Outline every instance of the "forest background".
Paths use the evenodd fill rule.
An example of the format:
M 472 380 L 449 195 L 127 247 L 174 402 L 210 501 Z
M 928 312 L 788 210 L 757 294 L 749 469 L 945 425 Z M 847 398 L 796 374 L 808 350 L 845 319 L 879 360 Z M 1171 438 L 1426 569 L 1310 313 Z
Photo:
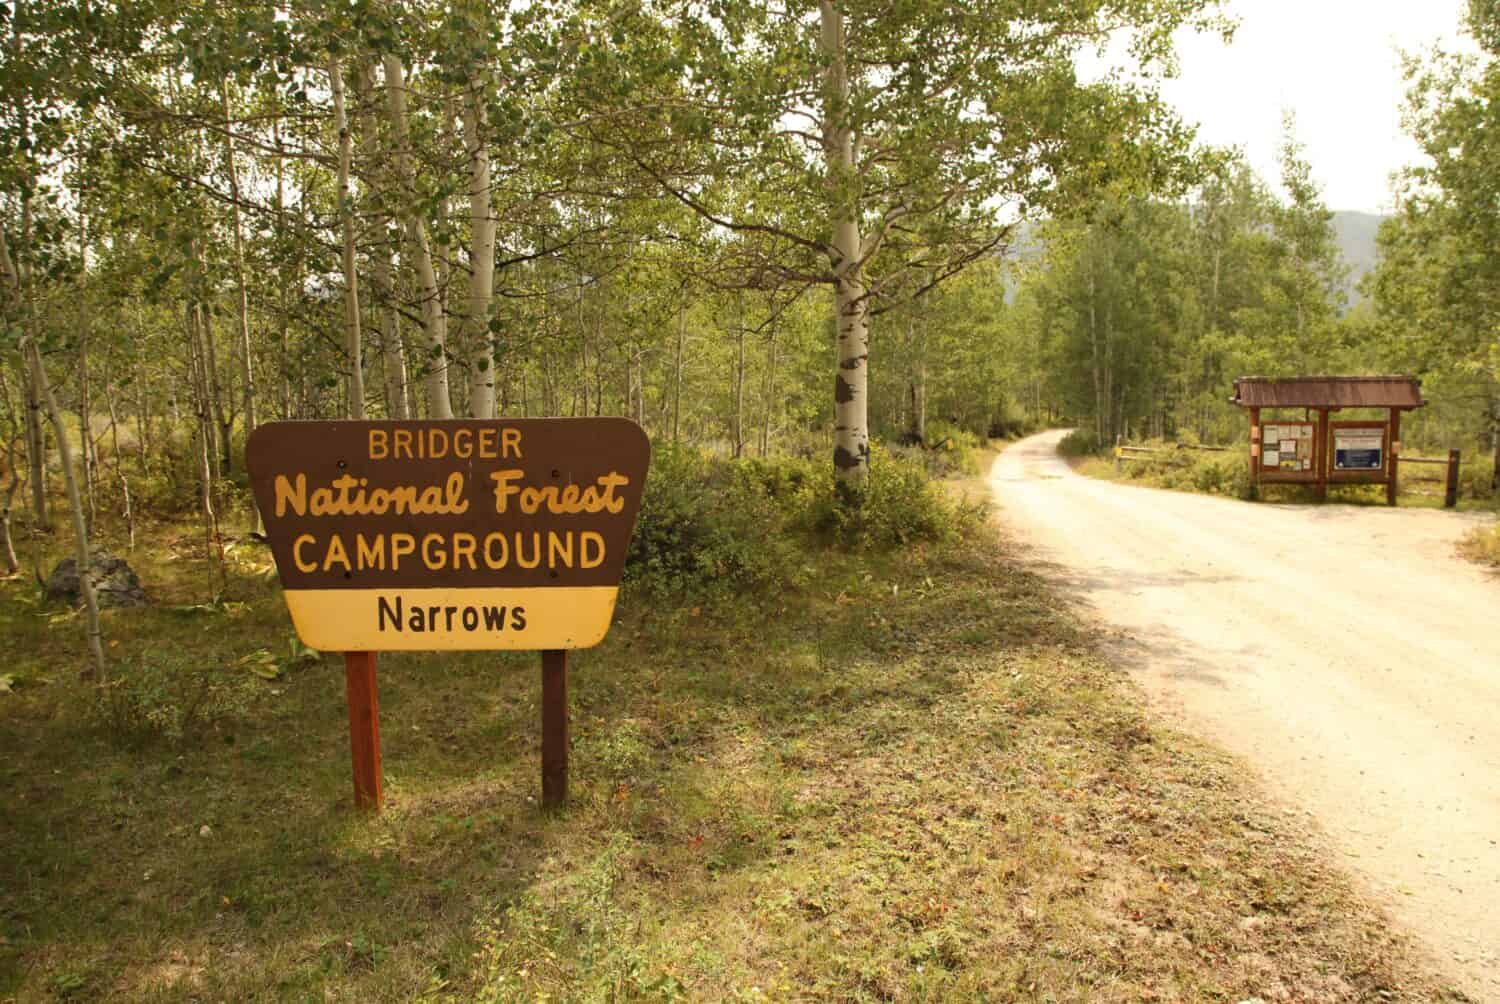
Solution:
M 1412 56 L 1407 125 L 1430 158 L 1398 178 L 1397 212 L 1379 226 L 1379 261 L 1355 279 L 1288 114 L 1279 179 L 1256 178 L 1236 152 L 1201 148 L 1155 88 L 1173 68 L 1171 36 L 1183 28 L 1233 33 L 1210 0 L 1057 4 L 1024 14 L 1003 3 L 652 4 L 611 0 L 518 4 L 122 5 L 17 1 L 6 8 L 0 82 L 0 269 L 5 349 L 0 381 L 5 560 L 19 567 L 12 513 L 24 500 L 31 541 L 53 529 L 52 494 L 72 492 L 80 542 L 103 520 L 199 512 L 210 550 L 226 520 L 257 526 L 244 481 L 243 443 L 258 421 L 341 417 L 631 415 L 660 443 L 688 444 L 727 456 L 832 456 L 836 500 L 856 512 L 870 481 L 871 443 L 962 444 L 1068 420 L 1092 448 L 1134 435 L 1226 443 L 1243 437 L 1243 419 L 1227 401 L 1234 376 L 1402 372 L 1422 377 L 1429 402 L 1406 434 L 1417 449 L 1460 446 L 1470 458 L 1500 456 L 1500 366 L 1495 298 L 1497 15 L 1484 3 L 1470 12 L 1478 53 Z M 1110 51 L 1118 64 L 1087 79 L 1077 71 L 1079 53 Z

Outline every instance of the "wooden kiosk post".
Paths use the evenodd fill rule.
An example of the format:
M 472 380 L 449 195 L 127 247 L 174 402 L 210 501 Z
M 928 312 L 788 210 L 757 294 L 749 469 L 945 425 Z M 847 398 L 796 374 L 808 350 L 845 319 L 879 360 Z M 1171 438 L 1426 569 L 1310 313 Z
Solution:
M 1329 484 L 1383 484 L 1388 504 L 1397 504 L 1401 413 L 1424 406 L 1418 379 L 1407 376 L 1380 376 L 1372 377 L 1320 376 L 1287 378 L 1243 377 L 1235 380 L 1233 403 L 1246 409 L 1250 424 L 1250 496 L 1257 499 L 1264 484 L 1301 484 L 1311 487 L 1320 501 L 1326 499 Z M 1382 409 L 1387 413 L 1383 420 L 1330 421 L 1330 415 L 1344 409 Z M 1302 410 L 1297 418 L 1274 417 L 1275 411 Z
M 1386 485 L 1387 504 L 1391 506 L 1397 505 L 1400 443 L 1400 409 L 1392 408 L 1389 412 L 1389 429 L 1387 439 L 1388 447 L 1388 471 Z
M 1259 497 L 1261 459 L 1263 444 L 1262 430 L 1260 420 L 1260 409 L 1252 406 L 1249 411 L 1251 445 L 1250 446 L 1250 498 L 1256 501 Z
M 597 646 L 611 625 L 623 569 L 649 466 L 650 442 L 640 426 L 626 418 L 283 422 L 258 426 L 247 446 L 247 468 L 296 633 L 311 649 L 345 653 L 345 675 L 355 807 L 378 813 L 383 801 L 376 666 L 381 651 L 525 650 L 541 652 L 541 755 L 542 805 L 562 805 L 568 796 L 568 650 Z

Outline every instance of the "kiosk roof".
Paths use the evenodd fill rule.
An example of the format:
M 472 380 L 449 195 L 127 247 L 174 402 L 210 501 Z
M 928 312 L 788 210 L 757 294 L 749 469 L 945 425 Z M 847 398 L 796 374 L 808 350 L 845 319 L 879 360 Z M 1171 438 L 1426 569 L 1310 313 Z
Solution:
M 1419 379 L 1408 376 L 1318 376 L 1287 378 L 1242 377 L 1235 380 L 1235 395 L 1230 402 L 1245 408 L 1308 407 L 1351 408 L 1367 407 L 1411 409 L 1424 406 Z

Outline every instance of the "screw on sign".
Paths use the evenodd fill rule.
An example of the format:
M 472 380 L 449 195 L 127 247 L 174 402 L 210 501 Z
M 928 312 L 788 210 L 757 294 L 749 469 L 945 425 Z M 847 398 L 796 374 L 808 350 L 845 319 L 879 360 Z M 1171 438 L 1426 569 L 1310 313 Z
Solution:
M 567 795 L 566 650 L 596 646 L 609 629 L 649 462 L 650 444 L 642 428 L 624 418 L 506 420 L 285 422 L 262 425 L 252 434 L 247 451 L 251 482 L 296 632 L 312 648 L 345 653 L 356 805 L 377 811 L 382 803 L 375 653 L 396 650 L 540 650 L 543 654 L 543 803 L 558 805 Z

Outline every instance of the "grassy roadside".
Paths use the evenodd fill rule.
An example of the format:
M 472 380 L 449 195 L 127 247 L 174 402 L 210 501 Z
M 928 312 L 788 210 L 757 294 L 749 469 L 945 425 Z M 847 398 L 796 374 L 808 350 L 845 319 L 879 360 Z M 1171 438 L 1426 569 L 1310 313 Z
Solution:
M 1249 477 L 1246 458 L 1242 451 L 1213 452 L 1178 449 L 1174 443 L 1153 441 L 1139 445 L 1160 450 L 1159 455 L 1133 458 L 1117 464 L 1113 458 L 1087 454 L 1070 457 L 1070 462 L 1079 473 L 1099 479 L 1135 483 L 1164 489 L 1220 495 L 1233 498 L 1248 499 Z M 1462 467 L 1458 509 L 1465 511 L 1495 511 L 1500 505 L 1489 490 L 1490 468 L 1483 461 L 1467 463 Z M 1430 482 L 1430 470 L 1419 474 L 1404 469 L 1398 504 L 1404 508 L 1443 508 L 1442 485 Z M 1329 502 L 1360 505 L 1386 505 L 1384 486 L 1330 485 Z M 1312 489 L 1293 485 L 1262 485 L 1262 494 L 1274 500 L 1314 502 Z
M 194 556 L 191 529 L 162 525 L 136 560 L 159 605 L 106 617 L 113 654 L 142 679 L 210 681 L 198 719 L 124 730 L 89 712 L 73 615 L 35 604 L 24 582 L 0 591 L 0 636 L 17 688 L 0 696 L 0 771 L 7 794 L 0 838 L 0 996 L 8 999 L 647 1001 L 1453 1001 L 1379 915 L 1252 793 L 1226 758 L 1153 725 L 1055 591 L 991 533 L 874 556 L 824 548 L 808 554 L 793 586 L 701 601 L 627 594 L 607 643 L 574 659 L 574 804 L 556 816 L 537 809 L 538 688 L 535 655 L 384 656 L 380 689 L 389 811 L 376 821 L 351 815 L 341 674 L 336 663 L 282 660 L 288 621 L 258 552 L 234 553 L 228 604 L 200 605 L 208 572 Z
M 1459 552 L 1470 560 L 1500 572 L 1500 522 L 1494 526 L 1477 528 L 1468 535 L 1460 545 Z

